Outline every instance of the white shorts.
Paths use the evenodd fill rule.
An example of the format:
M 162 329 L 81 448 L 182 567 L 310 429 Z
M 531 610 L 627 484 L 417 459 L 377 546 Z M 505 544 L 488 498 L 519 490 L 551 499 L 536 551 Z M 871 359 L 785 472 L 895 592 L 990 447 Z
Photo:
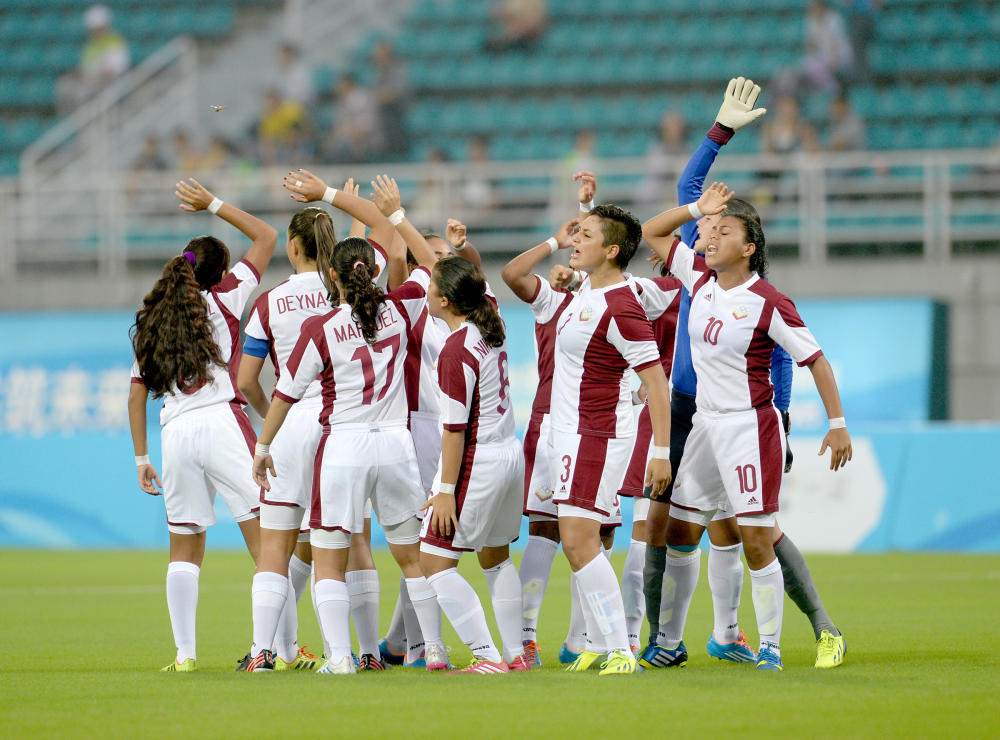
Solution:
M 634 445 L 634 437 L 608 438 L 550 430 L 550 476 L 556 491 L 553 498 L 556 504 L 567 504 L 581 509 L 593 511 L 606 517 L 614 517 L 617 509 L 617 523 L 621 521 L 618 493 L 621 488 Z
M 438 414 L 423 412 L 410 412 L 410 430 L 413 440 L 420 477 L 420 484 L 422 489 L 426 494 L 431 489 L 438 466 L 441 452 L 441 428 Z
M 226 403 L 192 410 L 175 417 L 162 428 L 162 478 L 167 522 L 172 531 L 185 534 L 200 531 L 216 522 L 213 506 L 216 493 L 220 494 L 237 522 L 254 518 L 258 509 L 259 488 L 252 479 L 253 453 L 256 437 L 246 413 L 239 405 Z
M 309 529 L 309 511 L 311 507 L 312 485 L 318 445 L 323 429 L 318 420 L 322 409 L 322 399 L 318 397 L 303 400 L 291 407 L 283 424 L 271 444 L 271 453 L 277 475 L 269 476 L 271 491 L 260 491 L 261 513 L 261 526 L 270 530 Z M 297 509 L 297 514 L 293 511 L 280 512 L 280 509 Z
M 414 516 L 427 499 L 419 487 L 419 476 L 412 438 L 405 423 L 376 425 L 361 424 L 337 425 L 321 437 L 317 455 L 317 465 L 314 477 L 310 526 L 314 529 L 337 529 L 349 533 L 362 533 L 366 514 L 366 504 L 370 501 L 382 527 L 397 525 Z
M 672 508 L 706 513 L 721 510 L 732 516 L 742 517 L 760 514 L 772 514 L 777 511 L 783 470 L 786 444 L 779 413 L 773 406 L 764 408 L 710 416 L 700 409 L 694 414 L 692 430 L 687 440 L 671 498 Z
M 436 548 L 452 551 L 478 551 L 485 547 L 499 547 L 510 544 L 518 538 L 522 516 L 523 454 L 520 442 L 514 439 L 505 444 L 477 445 L 466 452 L 461 465 L 455 493 L 458 523 L 458 528 L 450 538 L 429 532 L 432 509 L 425 516 L 421 536 L 422 550 L 434 553 Z M 439 472 L 434 483 L 434 488 L 440 481 Z
M 531 516 L 539 516 L 557 519 L 557 511 L 551 479 L 549 438 L 550 430 L 550 414 L 533 414 L 532 414 L 526 431 L 523 445 L 525 466 L 524 487 L 524 514 Z

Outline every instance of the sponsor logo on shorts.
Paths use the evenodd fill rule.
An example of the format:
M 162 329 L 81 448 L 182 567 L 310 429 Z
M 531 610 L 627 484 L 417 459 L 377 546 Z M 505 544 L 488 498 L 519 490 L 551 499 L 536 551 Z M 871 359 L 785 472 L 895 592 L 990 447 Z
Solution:
M 758 505 L 759 503 L 755 496 L 751 496 L 748 501 L 748 505 Z
M 749 314 L 749 309 L 745 306 L 741 305 L 735 309 L 732 313 L 733 317 L 738 320 L 746 318 Z
M 544 489 L 540 488 L 535 491 L 535 495 L 539 501 L 546 501 L 550 499 L 554 494 L 554 490 L 546 488 Z
M 567 490 L 565 484 L 560 487 L 560 493 L 565 493 Z

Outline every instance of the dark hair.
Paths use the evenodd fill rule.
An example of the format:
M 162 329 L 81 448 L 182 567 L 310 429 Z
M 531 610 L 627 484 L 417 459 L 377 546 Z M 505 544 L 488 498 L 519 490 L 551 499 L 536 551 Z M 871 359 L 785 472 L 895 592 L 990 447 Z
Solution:
M 416 269 L 419 265 L 416 259 L 411 250 L 407 247 L 406 254 L 406 261 L 408 268 L 412 269 Z
M 604 239 L 604 246 L 615 244 L 619 245 L 619 251 L 614 260 L 615 264 L 620 268 L 626 268 L 636 252 L 642 237 L 642 227 L 639 221 L 629 212 L 617 206 L 601 204 L 591 210 L 590 215 L 599 217 L 601 224 L 601 228 Z
M 194 391 L 208 382 L 210 365 L 226 366 L 214 337 L 213 327 L 208 317 L 208 306 L 200 291 L 205 288 L 197 278 L 198 262 L 193 267 L 186 256 L 180 255 L 167 262 L 159 279 L 144 299 L 142 307 L 137 311 L 132 331 L 133 349 L 143 383 L 156 399 L 175 387 L 182 393 Z M 200 253 L 190 243 L 186 251 Z M 213 237 L 199 237 L 207 240 Z
M 343 300 L 352 307 L 352 317 L 358 325 L 367 344 L 375 343 L 378 315 L 385 300 L 384 292 L 372 281 L 375 271 L 375 255 L 373 247 L 367 240 L 359 237 L 350 237 L 332 246 L 333 228 L 327 213 L 326 218 L 316 218 L 316 233 L 319 250 L 317 262 L 321 276 L 327 288 L 331 305 L 339 303 L 337 288 L 330 273 L 332 267 L 345 291 Z
M 184 249 L 184 252 L 190 252 L 195 255 L 194 276 L 201 290 L 208 290 L 215 286 L 222 278 L 229 267 L 230 255 L 228 248 L 221 240 L 212 236 L 200 236 L 192 239 Z
M 333 232 L 332 220 L 329 220 L 329 214 L 324 209 L 314 206 L 310 206 L 299 211 L 292 217 L 288 229 L 289 237 L 298 239 L 306 258 L 310 260 L 317 260 L 317 233 L 316 229 L 317 219 L 324 214 L 328 217 L 331 231 L 329 237 L 331 243 L 335 243 L 335 236 Z
M 734 198 L 728 203 L 726 208 L 721 215 L 722 218 L 729 216 L 739 219 L 743 225 L 745 244 L 754 243 L 755 251 L 750 257 L 749 269 L 762 277 L 766 277 L 768 266 L 765 237 L 760 217 L 755 207 L 747 201 Z
M 433 274 L 439 293 L 449 301 L 458 313 L 465 315 L 466 319 L 478 328 L 486 342 L 493 347 L 501 347 L 505 340 L 505 326 L 494 305 L 486 295 L 486 281 L 478 267 L 468 260 L 453 256 L 441 259 L 434 265 Z

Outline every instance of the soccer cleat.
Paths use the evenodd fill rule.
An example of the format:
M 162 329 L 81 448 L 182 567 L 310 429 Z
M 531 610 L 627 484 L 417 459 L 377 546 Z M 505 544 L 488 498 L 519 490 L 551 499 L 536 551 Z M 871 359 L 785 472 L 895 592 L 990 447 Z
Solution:
M 762 647 L 758 654 L 758 660 L 755 667 L 759 670 L 779 671 L 784 670 L 780 656 L 774 652 L 768 647 Z
M 685 645 L 682 640 L 675 649 L 667 649 L 654 643 L 647 646 L 638 661 L 639 665 L 644 669 L 675 667 L 681 667 L 686 665 L 688 656 Z
M 602 654 L 585 650 L 578 654 L 576 660 L 566 668 L 566 672 L 584 672 L 591 668 L 602 655 Z
M 352 674 L 356 673 L 356 667 L 354 661 L 351 656 L 346 656 L 339 661 L 334 663 L 327 659 L 324 663 L 316 672 L 319 674 L 330 675 L 334 674 L 341 675 Z
M 274 671 L 280 671 L 307 670 L 314 670 L 319 661 L 315 655 L 310 652 L 308 646 L 302 646 L 299 651 L 295 659 L 291 662 L 285 662 L 280 656 L 276 656 L 274 663 Z
M 379 643 L 379 651 L 382 662 L 388 665 L 403 665 L 405 658 L 405 653 L 394 653 L 389 648 L 386 640 L 382 639 Z
M 709 656 L 719 659 L 740 663 L 756 663 L 758 659 L 757 654 L 748 644 L 744 633 L 741 629 L 737 640 L 729 643 L 719 643 L 712 632 L 706 646 Z
M 430 671 L 449 670 L 451 666 L 449 655 L 447 648 L 442 645 L 427 644 L 425 648 L 425 656 L 426 669 Z
M 572 651 L 569 649 L 565 642 L 564 642 L 560 649 L 558 658 L 560 663 L 568 665 L 573 663 L 580 657 L 580 653 Z
M 363 654 L 360 659 L 357 668 L 358 672 L 365 671 L 383 671 L 387 669 L 380 659 L 371 654 Z
M 248 653 L 244 658 L 240 660 L 236 672 L 267 672 L 275 670 L 275 661 L 273 652 L 269 650 L 263 650 L 256 656 L 252 656 Z
M 827 630 L 823 630 L 817 642 L 817 656 L 815 664 L 815 668 L 832 668 L 841 665 L 844 659 L 847 650 L 845 638 L 842 635 L 836 636 Z
M 160 670 L 162 672 L 193 672 L 197 670 L 195 658 L 189 658 L 181 662 L 174 661 Z
M 498 661 L 492 661 L 485 659 L 480 659 L 474 658 L 466 668 L 449 671 L 453 674 L 493 674 L 510 673 L 510 668 L 502 660 Z
M 542 667 L 537 642 L 533 640 L 524 640 L 522 644 L 524 651 L 524 657 L 532 667 Z
M 526 654 L 522 654 L 507 664 L 510 671 L 514 672 L 517 671 L 529 671 L 533 664 L 528 659 Z
M 422 650 L 417 658 L 412 661 L 405 659 L 404 662 L 404 667 L 409 668 L 426 668 L 425 650 Z
M 608 659 L 601 664 L 600 675 L 635 674 L 638 668 L 637 662 L 631 651 L 615 650 L 610 653 Z

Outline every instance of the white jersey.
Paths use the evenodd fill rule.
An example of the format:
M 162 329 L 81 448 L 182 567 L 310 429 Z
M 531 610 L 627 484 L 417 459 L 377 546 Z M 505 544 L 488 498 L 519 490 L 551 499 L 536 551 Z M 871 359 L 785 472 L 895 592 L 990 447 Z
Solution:
M 661 277 L 659 278 L 635 278 L 636 287 L 640 301 L 651 324 L 655 340 L 660 352 L 661 359 L 667 378 L 671 375 L 682 286 L 681 282 L 673 277 Z
M 240 345 L 240 318 L 251 295 L 259 283 L 260 277 L 256 268 L 248 260 L 242 260 L 235 265 L 220 282 L 207 291 L 200 291 L 208 306 L 208 317 L 212 324 L 214 339 L 219 348 L 220 356 L 228 367 L 211 364 L 208 369 L 208 382 L 197 389 L 187 393 L 179 393 L 175 387 L 164 396 L 164 403 L 160 416 L 160 425 L 165 425 L 179 415 L 189 411 L 221 403 L 235 403 L 245 405 L 246 401 L 238 389 L 236 381 L 241 354 Z M 132 366 L 132 381 L 142 383 L 137 360 Z
M 464 322 L 445 342 L 437 361 L 438 384 L 441 390 L 441 423 L 445 431 L 464 431 L 466 436 L 466 450 L 478 444 L 504 444 L 516 439 L 509 386 L 506 344 L 498 348 L 489 346 L 476 325 Z
M 625 373 L 630 367 L 637 372 L 660 362 L 660 356 L 650 324 L 637 296 L 634 283 L 630 280 L 598 289 L 592 289 L 587 279 L 558 320 L 551 408 L 551 429 L 577 434 L 610 438 L 633 436 L 635 428 L 630 386 Z
M 425 268 L 417 268 L 401 286 L 387 295 L 378 317 L 375 342 L 369 346 L 352 316 L 350 305 L 338 306 L 325 315 L 307 319 L 287 364 L 287 372 L 278 381 L 274 395 L 292 404 L 302 398 L 309 387 L 319 377 L 322 389 L 323 406 L 319 420 L 324 426 L 350 424 L 407 424 L 408 417 L 403 368 L 411 326 L 426 306 L 426 292 L 431 275 Z
M 538 375 L 538 384 L 532 408 L 532 414 L 547 414 L 550 410 L 555 349 L 558 320 L 574 297 L 569 291 L 553 289 L 547 279 L 535 274 L 536 280 L 536 293 L 529 305 L 535 320 L 534 342 Z
M 450 331 L 447 324 L 444 320 L 431 316 L 426 306 L 413 325 L 409 341 L 404 370 L 409 411 L 438 415 L 439 411 L 438 389 L 435 366 L 439 354 Z
M 822 354 L 820 347 L 801 319 L 792 301 L 754 273 L 747 282 L 726 291 L 719 287 L 715 272 L 707 267 L 704 260 L 685 244 L 679 242 L 670 251 L 669 268 L 690 292 L 691 300 L 688 324 L 693 366 L 698 378 L 696 402 L 699 409 L 711 413 L 737 412 L 771 405 L 773 396 L 770 375 L 771 354 L 776 343 L 781 345 L 800 366 L 812 363 Z

